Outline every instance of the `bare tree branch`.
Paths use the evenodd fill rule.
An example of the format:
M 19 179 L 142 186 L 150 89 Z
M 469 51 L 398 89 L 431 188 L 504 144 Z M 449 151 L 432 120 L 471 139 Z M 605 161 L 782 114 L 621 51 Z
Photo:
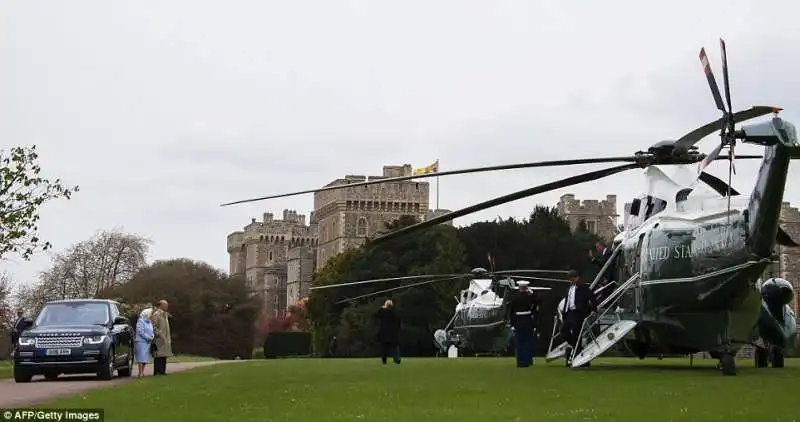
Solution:
M 147 258 L 152 241 L 139 235 L 125 233 L 118 229 L 107 231 L 100 231 L 91 238 L 77 243 L 63 252 L 53 256 L 51 267 L 40 274 L 37 283 L 19 289 L 16 296 L 21 305 L 27 310 L 34 313 L 45 303 L 52 300 L 76 298 L 94 298 L 100 296 L 103 292 L 128 282 L 143 267 L 147 264 Z

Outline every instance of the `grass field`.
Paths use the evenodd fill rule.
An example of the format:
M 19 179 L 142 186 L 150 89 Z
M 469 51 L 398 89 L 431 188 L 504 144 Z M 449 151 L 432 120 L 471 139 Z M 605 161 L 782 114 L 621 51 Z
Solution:
M 696 360 L 690 369 L 687 359 L 644 360 L 611 358 L 597 360 L 591 369 L 571 370 L 563 367 L 563 361 L 547 364 L 538 359 L 533 368 L 517 369 L 511 359 L 484 358 L 440 359 L 412 359 L 398 365 L 382 366 L 377 359 L 303 359 L 267 360 L 215 365 L 165 377 L 142 379 L 109 389 L 91 391 L 80 396 L 53 401 L 42 407 L 106 408 L 106 421 L 140 421 L 157 415 L 158 419 L 188 421 L 399 421 L 403 422 L 442 421 L 578 421 L 793 421 L 800 420 L 800 404 L 797 400 L 797 382 L 800 378 L 800 360 L 790 359 L 785 369 L 754 369 L 750 360 L 739 361 L 740 373 L 734 377 L 724 377 L 715 369 L 713 360 Z
M 202 357 L 187 355 L 178 355 L 170 358 L 170 362 L 189 362 L 208 361 L 215 360 L 217 359 L 206 357 Z M 6 360 L 7 361 L 0 361 L 0 379 L 10 378 L 12 376 L 11 371 L 11 365 L 10 361 Z

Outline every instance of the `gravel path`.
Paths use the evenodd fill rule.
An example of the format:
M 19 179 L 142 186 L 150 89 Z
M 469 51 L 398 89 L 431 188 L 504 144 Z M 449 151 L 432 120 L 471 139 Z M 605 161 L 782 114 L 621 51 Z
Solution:
M 0 380 L 0 409 L 33 406 L 57 398 L 73 395 L 87 391 L 110 386 L 117 385 L 135 380 L 136 368 L 130 378 L 121 378 L 117 377 L 109 381 L 96 380 L 94 376 L 71 376 L 63 375 L 53 381 L 46 381 L 42 376 L 37 376 L 29 383 L 15 383 L 12 379 Z M 235 361 L 216 361 L 167 363 L 167 373 L 179 372 L 199 367 L 222 363 L 243 362 L 244 360 Z M 145 376 L 152 376 L 152 365 L 148 365 Z

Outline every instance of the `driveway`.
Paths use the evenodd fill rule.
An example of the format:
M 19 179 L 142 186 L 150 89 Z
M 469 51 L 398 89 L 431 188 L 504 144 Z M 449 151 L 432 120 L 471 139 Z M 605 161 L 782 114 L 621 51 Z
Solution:
M 97 380 L 92 376 L 71 376 L 63 375 L 53 381 L 46 381 L 42 376 L 37 376 L 29 383 L 15 383 L 13 379 L 5 380 L 0 380 L 0 409 L 33 406 L 57 398 L 73 395 L 95 389 L 116 385 L 135 380 L 135 367 L 133 377 L 125 378 L 116 377 L 110 381 L 103 381 Z M 168 363 L 167 374 L 220 363 L 243 362 L 244 360 L 236 361 L 215 361 L 172 363 Z M 152 376 L 152 365 L 148 365 L 145 376 Z

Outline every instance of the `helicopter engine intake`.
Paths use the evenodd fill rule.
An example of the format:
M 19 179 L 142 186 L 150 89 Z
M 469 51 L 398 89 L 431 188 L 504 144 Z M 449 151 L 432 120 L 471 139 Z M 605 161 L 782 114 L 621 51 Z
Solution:
M 781 306 L 790 304 L 793 299 L 794 293 L 792 284 L 788 281 L 782 278 L 770 278 L 763 283 L 760 287 L 760 291 L 762 298 L 771 310 L 777 309 Z

